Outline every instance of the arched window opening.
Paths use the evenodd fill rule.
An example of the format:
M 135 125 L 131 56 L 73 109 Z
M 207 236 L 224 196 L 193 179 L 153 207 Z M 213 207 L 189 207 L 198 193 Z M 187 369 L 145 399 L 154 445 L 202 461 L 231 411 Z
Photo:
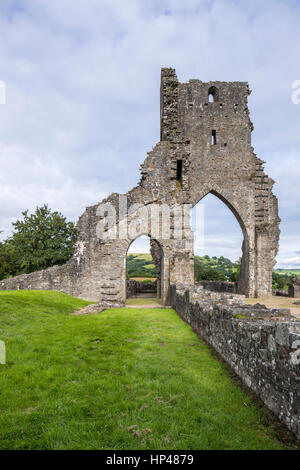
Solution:
M 192 214 L 192 227 L 194 234 L 194 266 L 195 282 L 207 285 L 205 281 L 219 281 L 222 286 L 230 292 L 236 292 L 237 286 L 236 282 L 240 280 L 243 238 L 244 238 L 242 229 L 236 217 L 230 208 L 216 196 L 210 193 L 203 198 L 193 209 Z
M 131 243 L 128 249 L 126 259 L 126 296 L 128 305 L 137 305 L 147 303 L 150 305 L 160 304 L 161 298 L 161 276 L 162 252 L 161 245 L 156 240 L 144 235 L 139 237 Z
M 210 103 L 212 103 L 216 101 L 219 101 L 219 90 L 214 86 L 213 86 L 209 88 L 208 93 L 208 99 Z

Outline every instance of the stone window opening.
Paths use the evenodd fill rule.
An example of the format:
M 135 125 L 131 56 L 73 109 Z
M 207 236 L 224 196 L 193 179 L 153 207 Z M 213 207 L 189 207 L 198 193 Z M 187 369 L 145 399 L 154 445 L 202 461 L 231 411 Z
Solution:
M 182 160 L 177 160 L 176 178 L 176 182 L 177 180 L 181 185 L 182 183 Z
M 216 145 L 217 143 L 217 135 L 216 130 L 212 130 L 211 141 L 211 145 Z
M 213 102 L 219 101 L 219 93 L 218 89 L 214 86 L 213 86 L 209 88 L 208 93 L 208 99 L 210 103 L 215 103 Z

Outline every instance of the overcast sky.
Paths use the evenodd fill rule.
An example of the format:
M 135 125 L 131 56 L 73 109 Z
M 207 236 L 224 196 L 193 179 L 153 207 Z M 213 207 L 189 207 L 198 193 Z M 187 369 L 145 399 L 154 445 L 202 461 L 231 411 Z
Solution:
M 265 167 L 268 174 L 277 181 L 274 190 L 279 199 L 282 235 L 278 263 L 279 267 L 300 267 L 300 106 L 292 103 L 292 83 L 300 78 L 300 2 L 295 0 L 57 0 L 0 0 L 0 80 L 6 84 L 6 104 L 0 104 L 0 227 L 3 239 L 10 234 L 12 221 L 16 220 L 24 209 L 34 210 L 36 206 L 47 202 L 53 210 L 58 210 L 75 222 L 87 205 L 95 204 L 112 192 L 124 193 L 137 184 L 139 177 L 139 167 L 146 155 L 159 140 L 159 93 L 160 67 L 175 66 L 180 82 L 195 78 L 203 80 L 248 81 L 253 92 L 249 99 L 251 117 L 254 122 L 253 145 L 258 156 L 267 162 Z M 230 212 L 218 199 L 208 196 L 205 205 L 205 247 L 201 254 L 224 255 L 234 260 L 239 256 L 242 239 L 239 226 Z

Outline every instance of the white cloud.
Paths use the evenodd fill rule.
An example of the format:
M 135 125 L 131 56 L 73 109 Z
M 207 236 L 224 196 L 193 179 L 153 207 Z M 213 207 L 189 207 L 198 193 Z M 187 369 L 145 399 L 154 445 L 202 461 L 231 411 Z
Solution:
M 287 258 L 282 258 L 281 263 L 280 263 L 283 268 L 291 268 L 300 266 L 300 256 L 293 256 L 295 257 Z

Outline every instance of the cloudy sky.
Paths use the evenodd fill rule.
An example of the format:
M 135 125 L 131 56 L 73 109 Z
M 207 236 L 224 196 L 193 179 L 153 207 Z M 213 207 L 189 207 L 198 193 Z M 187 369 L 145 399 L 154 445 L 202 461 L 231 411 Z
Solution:
M 46 0 L 0 0 L 0 80 L 6 84 L 6 104 L 0 104 L 0 227 L 3 239 L 9 235 L 12 221 L 16 220 L 24 209 L 32 210 L 45 202 L 75 222 L 87 205 L 95 204 L 112 192 L 126 192 L 139 181 L 139 166 L 159 138 L 159 89 L 160 67 L 174 66 L 181 82 L 195 77 L 203 80 L 248 81 L 253 92 L 249 99 L 251 117 L 254 122 L 253 144 L 259 157 L 267 161 L 265 169 L 276 181 L 274 191 L 279 198 L 282 236 L 278 263 L 279 267 L 300 267 L 300 105 L 292 102 L 292 83 L 300 78 L 299 56 L 300 34 L 300 2 L 295 0 Z M 240 255 L 241 237 L 240 228 L 229 210 L 215 198 L 208 196 L 205 201 L 205 244 L 202 253 L 222 255 L 235 259 Z

